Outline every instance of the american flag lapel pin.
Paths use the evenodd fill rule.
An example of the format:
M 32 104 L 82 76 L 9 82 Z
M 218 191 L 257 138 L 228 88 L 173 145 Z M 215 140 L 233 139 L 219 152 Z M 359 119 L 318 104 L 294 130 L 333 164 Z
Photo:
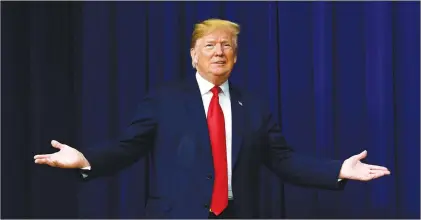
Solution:
M 243 103 L 239 101 L 238 102 L 240 106 L 243 106 Z

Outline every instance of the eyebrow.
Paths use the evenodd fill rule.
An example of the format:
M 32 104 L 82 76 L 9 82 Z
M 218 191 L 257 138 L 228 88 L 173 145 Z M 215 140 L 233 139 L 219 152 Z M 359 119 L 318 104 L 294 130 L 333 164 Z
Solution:
M 215 40 L 206 40 L 205 43 L 215 43 Z M 221 43 L 232 43 L 228 40 L 222 40 Z

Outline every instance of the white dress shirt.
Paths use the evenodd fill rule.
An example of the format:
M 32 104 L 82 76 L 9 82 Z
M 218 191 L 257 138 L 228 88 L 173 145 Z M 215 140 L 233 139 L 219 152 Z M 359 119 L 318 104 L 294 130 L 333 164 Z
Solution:
M 224 116 L 225 124 L 227 156 L 228 174 L 228 194 L 229 200 L 233 198 L 231 182 L 232 172 L 232 129 L 232 121 L 231 106 L 229 89 L 229 85 L 228 80 L 218 87 L 223 91 L 219 95 L 219 102 L 221 106 Z M 211 90 L 215 85 L 206 80 L 198 73 L 196 73 L 196 77 L 200 91 L 203 103 L 206 116 L 207 114 L 210 102 L 213 95 Z

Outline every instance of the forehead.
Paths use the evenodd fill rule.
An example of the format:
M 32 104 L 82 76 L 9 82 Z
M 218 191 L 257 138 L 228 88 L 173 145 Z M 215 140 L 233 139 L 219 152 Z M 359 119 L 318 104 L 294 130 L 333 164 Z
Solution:
M 232 39 L 232 35 L 231 31 L 224 29 L 217 29 L 205 35 L 201 38 L 201 40 L 206 41 L 231 41 Z

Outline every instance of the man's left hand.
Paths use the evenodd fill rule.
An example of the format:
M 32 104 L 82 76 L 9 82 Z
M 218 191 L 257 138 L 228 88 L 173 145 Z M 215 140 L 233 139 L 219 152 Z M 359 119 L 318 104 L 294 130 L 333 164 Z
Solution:
M 362 153 L 353 156 L 345 160 L 341 168 L 339 176 L 340 179 L 346 179 L 362 181 L 369 181 L 386 175 L 390 175 L 390 171 L 385 167 L 374 165 L 366 164 L 361 162 L 367 155 L 367 151 L 363 151 Z

